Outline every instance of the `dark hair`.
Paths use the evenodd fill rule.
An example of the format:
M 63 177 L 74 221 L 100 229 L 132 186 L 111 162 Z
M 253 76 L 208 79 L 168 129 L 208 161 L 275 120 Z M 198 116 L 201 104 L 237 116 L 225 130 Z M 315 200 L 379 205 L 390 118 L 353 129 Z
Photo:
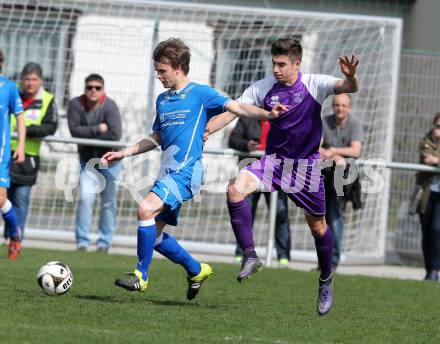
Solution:
M 26 77 L 27 75 L 36 73 L 35 74 L 42 80 L 43 80 L 43 71 L 41 65 L 37 63 L 33 62 L 28 62 L 23 68 L 21 73 L 21 77 L 22 79 Z
M 3 64 L 4 60 L 4 54 L 1 48 L 0 51 L 0 65 Z
M 103 86 L 104 84 L 104 80 L 102 76 L 98 74 L 94 73 L 93 73 L 89 75 L 85 78 L 85 84 L 86 84 L 91 81 L 98 81 L 102 83 Z
M 438 120 L 440 119 L 440 112 L 438 112 L 434 117 L 433 123 L 434 125 L 437 121 Z
M 302 60 L 302 48 L 299 40 L 295 38 L 286 37 L 288 38 L 281 38 L 277 40 L 272 44 L 271 49 L 271 53 L 273 56 L 282 55 L 286 55 L 291 58 L 292 62 L 296 59 Z
M 189 48 L 181 39 L 175 38 L 170 38 L 166 40 L 159 43 L 154 50 L 153 55 L 153 61 L 158 62 L 169 64 L 174 70 L 180 67 L 185 75 L 187 75 L 189 71 L 189 67 L 191 54 Z

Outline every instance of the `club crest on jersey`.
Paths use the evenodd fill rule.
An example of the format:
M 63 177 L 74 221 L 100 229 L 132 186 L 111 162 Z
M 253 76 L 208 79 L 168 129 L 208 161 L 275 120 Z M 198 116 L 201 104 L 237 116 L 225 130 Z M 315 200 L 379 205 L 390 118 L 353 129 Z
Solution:
M 293 96 L 293 102 L 298 104 L 302 102 L 303 98 L 303 93 L 299 92 L 300 93 L 294 93 Z
M 273 106 L 277 106 L 275 105 L 279 104 L 279 96 L 277 95 L 273 95 L 271 98 L 270 105 Z
M 159 120 L 162 124 L 165 120 L 165 118 L 164 114 L 160 114 L 159 116 Z

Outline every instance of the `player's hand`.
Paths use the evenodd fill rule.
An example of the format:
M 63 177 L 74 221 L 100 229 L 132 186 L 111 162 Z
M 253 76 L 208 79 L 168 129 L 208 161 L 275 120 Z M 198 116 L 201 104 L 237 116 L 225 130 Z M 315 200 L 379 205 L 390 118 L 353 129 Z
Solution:
M 124 152 L 122 151 L 118 151 L 114 152 L 108 152 L 103 155 L 101 159 L 101 162 L 104 164 L 109 164 L 115 162 L 116 162 L 124 158 Z
M 359 63 L 359 61 L 355 55 L 352 55 L 350 60 L 349 56 L 339 57 L 339 62 L 342 73 L 348 78 L 349 78 L 353 77 L 356 73 L 357 67 Z
M 13 160 L 17 163 L 23 163 L 25 160 L 25 155 L 24 148 L 20 148 L 18 147 L 14 153 L 13 156 Z
M 268 119 L 275 119 L 279 117 L 282 114 L 290 109 L 290 106 L 277 103 L 274 107 L 273 107 L 268 116 Z

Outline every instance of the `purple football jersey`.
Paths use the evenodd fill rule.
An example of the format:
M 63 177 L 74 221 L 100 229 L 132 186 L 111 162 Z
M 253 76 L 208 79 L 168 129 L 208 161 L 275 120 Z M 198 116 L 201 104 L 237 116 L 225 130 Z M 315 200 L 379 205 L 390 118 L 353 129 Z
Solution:
M 316 158 L 322 134 L 321 109 L 322 102 L 330 95 L 334 93 L 334 85 L 338 79 L 334 77 L 325 75 L 303 74 L 299 73 L 297 81 L 292 86 L 287 86 L 280 83 L 272 76 L 258 81 L 250 86 L 239 100 L 246 103 L 262 107 L 269 111 L 278 103 L 291 106 L 289 110 L 276 119 L 271 121 L 271 125 L 267 140 L 266 155 L 275 153 L 278 158 L 299 159 Z

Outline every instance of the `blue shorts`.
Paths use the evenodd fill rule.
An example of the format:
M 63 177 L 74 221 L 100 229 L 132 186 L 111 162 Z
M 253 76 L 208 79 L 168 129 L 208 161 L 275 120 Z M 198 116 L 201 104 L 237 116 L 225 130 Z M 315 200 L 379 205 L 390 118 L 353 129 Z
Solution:
M 197 169 L 184 169 L 177 172 L 171 172 L 165 175 L 164 177 L 157 180 L 150 191 L 156 194 L 164 203 L 165 209 L 154 219 L 157 221 L 163 221 L 168 224 L 174 226 L 178 225 L 178 218 L 181 206 L 183 202 L 192 199 L 194 195 L 198 193 L 202 182 L 203 170 Z
M 2 161 L 0 164 L 0 187 L 10 188 L 10 176 L 9 171 L 10 159 L 7 159 L 7 161 Z

